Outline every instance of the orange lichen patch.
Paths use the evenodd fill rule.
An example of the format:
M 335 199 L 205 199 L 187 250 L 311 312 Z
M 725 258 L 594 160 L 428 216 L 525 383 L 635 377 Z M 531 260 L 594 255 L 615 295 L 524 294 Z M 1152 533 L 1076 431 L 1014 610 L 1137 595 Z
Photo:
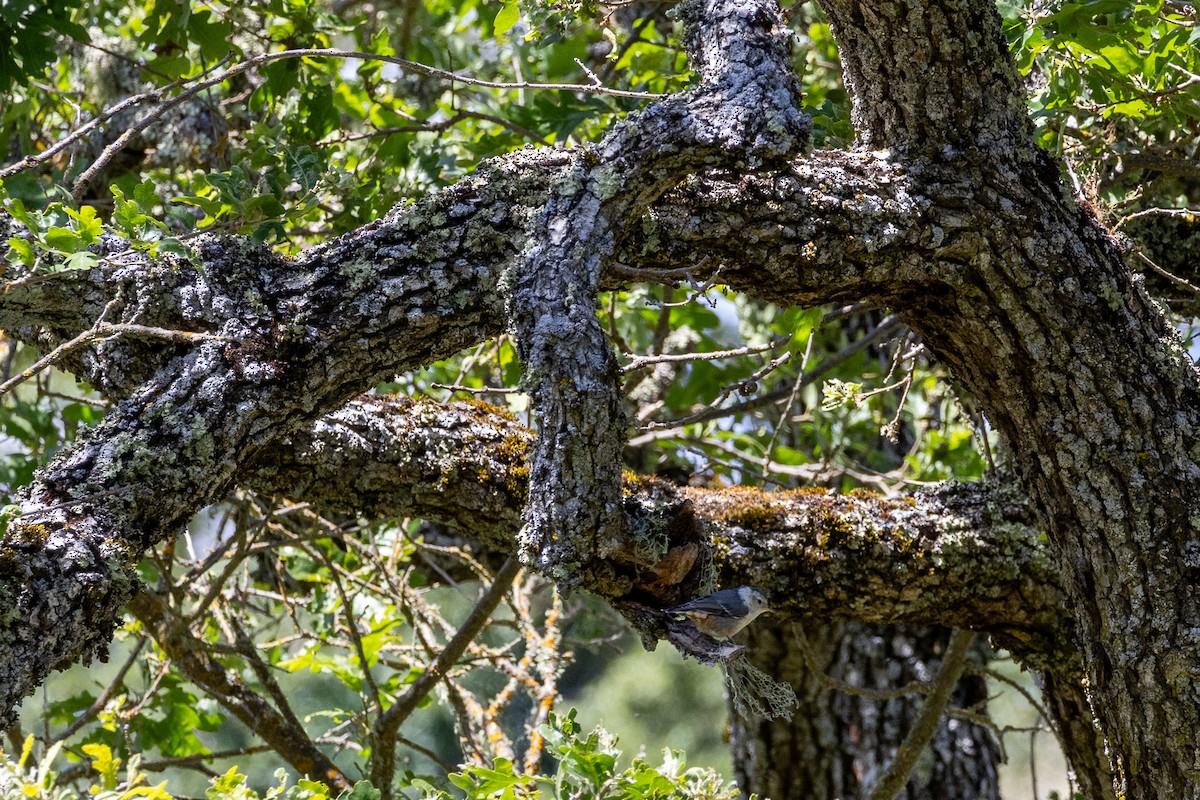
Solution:
M 516 422 L 516 419 L 508 409 L 479 399 L 474 398 L 461 401 L 457 401 L 454 405 L 472 407 L 484 415 L 491 416 L 497 416 L 508 422 Z
M 494 446 L 494 457 L 499 461 L 506 464 L 524 464 L 527 460 L 534 441 L 533 437 L 527 429 L 521 428 L 514 428 L 504 434 L 499 444 Z
M 784 523 L 788 513 L 785 500 L 786 493 L 769 493 L 756 488 L 739 486 L 716 490 L 688 489 L 685 494 L 694 502 L 697 511 L 701 516 L 723 524 L 763 532 L 778 528 Z
M 529 468 L 524 465 L 514 467 L 507 471 L 503 487 L 505 492 L 519 504 L 523 505 L 528 497 Z
M 656 501 L 675 501 L 679 495 L 679 487 L 674 484 L 652 475 L 641 474 L 626 470 L 622 471 L 623 496 L 628 497 L 636 495 L 648 495 Z

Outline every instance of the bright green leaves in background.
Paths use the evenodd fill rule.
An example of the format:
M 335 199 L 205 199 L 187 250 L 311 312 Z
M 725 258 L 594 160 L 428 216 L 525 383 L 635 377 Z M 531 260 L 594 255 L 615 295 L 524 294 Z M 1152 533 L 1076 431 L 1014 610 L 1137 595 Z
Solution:
M 1027 73 L 1036 68 L 1046 80 L 1045 88 L 1036 95 L 1043 110 L 1067 108 L 1103 119 L 1111 117 L 1182 119 L 1195 116 L 1200 92 L 1193 77 L 1200 71 L 1200 27 L 1196 26 L 1194 6 L 1162 0 L 1146 3 L 1132 3 L 1125 0 L 1093 0 L 1089 2 L 1024 8 L 1010 3 L 1000 5 L 1008 20 L 1008 29 L 1018 48 L 1018 66 Z
M 60 52 L 60 35 L 68 36 L 80 41 L 87 41 L 88 34 L 86 29 L 71 19 L 72 11 L 81 5 L 80 0 L 38 0 L 31 2 L 4 0 L 0 5 L 0 93 L 7 92 L 14 84 L 27 85 L 31 78 L 38 77 L 48 65 L 55 61 Z
M 548 774 L 532 777 L 519 773 L 508 759 L 497 759 L 491 767 L 469 767 L 451 777 L 451 781 L 469 800 L 535 798 L 547 800 L 568 800 L 575 798 L 606 797 L 615 800 L 734 800 L 742 796 L 734 783 L 724 780 L 712 770 L 687 768 L 681 752 L 664 750 L 662 763 L 657 768 L 639 756 L 634 758 L 630 766 L 622 768 L 620 751 L 615 738 L 600 728 L 584 737 L 572 711 L 564 716 L 550 715 L 549 722 L 540 729 L 558 766 Z M 424 800 L 453 800 L 455 795 L 418 781 L 413 785 L 424 790 Z
M 10 237 L 7 243 L 9 247 L 9 262 L 32 268 L 37 261 L 39 252 L 52 256 L 65 269 L 86 269 L 95 265 L 99 258 L 87 248 L 98 243 L 104 226 L 93 206 L 84 206 L 77 210 L 61 202 L 53 202 L 41 211 L 29 212 L 21 200 L 13 198 L 4 203 L 4 209 L 16 220 L 24 225 L 31 235 L 27 238 Z M 0 197 L 3 197 L 3 184 L 0 184 Z
M 637 756 L 628 767 L 622 767 L 615 739 L 601 728 L 583 736 L 572 711 L 561 717 L 553 715 L 540 731 L 558 764 L 557 769 L 533 777 L 519 773 L 509 759 L 497 758 L 491 767 L 471 766 L 449 777 L 459 795 L 437 788 L 424 779 L 414 778 L 407 785 L 422 800 L 517 800 L 522 797 L 561 800 L 586 797 L 604 797 L 613 800 L 734 800 L 741 796 L 737 786 L 708 769 L 687 768 L 681 752 L 666 750 L 658 767 Z M 56 746 L 34 763 L 34 738 L 29 736 L 21 753 L 14 758 L 0 749 L 0 800 L 68 800 L 81 795 L 55 787 L 54 763 L 62 747 Z M 97 800 L 173 800 L 165 783 L 151 785 L 136 756 L 127 766 L 106 744 L 92 743 L 81 746 L 98 779 L 89 796 Z M 275 773 L 275 785 L 261 792 L 251 788 L 244 773 L 233 767 L 211 779 L 205 794 L 209 800 L 333 800 L 327 787 L 309 779 L 291 780 L 282 769 Z M 360 781 L 350 790 L 338 794 L 335 800 L 378 800 L 380 793 L 366 781 Z
M 107 0 L 84 7 L 58 1 L 15 18 L 12 4 L 0 7 L 3 23 L 72 34 L 20 64 L 17 85 L 0 109 L 0 136 L 11 159 L 38 158 L 79 126 L 130 97 L 158 90 L 171 107 L 147 99 L 103 121 L 91 135 L 5 181 L 11 210 L 43 211 L 98 157 L 108 160 L 83 201 L 69 210 L 115 225 L 135 243 L 139 238 L 184 240 L 203 229 L 246 234 L 294 249 L 379 218 L 397 203 L 459 179 L 480 161 L 529 144 L 563 144 L 596 138 L 612 118 L 637 106 L 639 101 L 571 91 L 483 90 L 376 61 L 327 57 L 277 59 L 196 93 L 191 87 L 256 55 L 308 48 L 337 48 L 417 60 L 429 66 L 493 81 L 591 84 L 581 60 L 613 87 L 664 93 L 684 86 L 688 76 L 666 18 L 642 26 L 635 39 L 613 52 L 613 32 L 552 5 L 435 0 L 422 4 L 351 4 L 337 13 L 318 0 L 276 0 L 255 4 L 166 0 Z M 69 257 L 68 269 L 88 266 L 86 237 L 46 242 L 41 229 L 71 227 L 48 221 L 17 249 L 16 260 L 26 265 L 39 251 Z M 150 124 L 116 153 L 103 153 L 118 135 L 144 120 Z
M 1027 76 L 1032 111 L 1043 146 L 1072 159 L 1084 180 L 1093 179 L 1100 185 L 1105 202 L 1118 202 L 1143 179 L 1135 157 L 1147 156 L 1193 163 L 1200 155 L 1196 120 L 1200 118 L 1200 20 L 1195 3 L 1166 0 L 1133 3 L 1128 0 L 1095 0 L 1061 3 L 1022 3 L 1005 0 L 999 4 L 1019 68 Z M 1159 186 L 1168 205 L 1177 200 L 1169 186 Z M 1135 158 L 1120 171 L 1116 165 L 1121 157 Z M 1146 197 L 1147 205 L 1157 198 Z

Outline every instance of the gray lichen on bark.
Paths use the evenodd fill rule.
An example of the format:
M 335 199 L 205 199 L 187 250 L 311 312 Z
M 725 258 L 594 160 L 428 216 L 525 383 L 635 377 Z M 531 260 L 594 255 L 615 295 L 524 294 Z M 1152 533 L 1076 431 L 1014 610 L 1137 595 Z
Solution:
M 625 219 L 641 216 L 649 203 L 705 165 L 746 163 L 754 167 L 792 155 L 806 144 L 811 121 L 799 110 L 800 93 L 788 61 L 790 37 L 772 3 L 725 0 L 688 0 L 676 9 L 685 27 L 685 49 L 700 78 L 697 89 L 654 104 L 622 121 L 597 145 L 574 154 L 571 170 L 562 176 L 535 223 L 535 232 L 506 278 L 507 311 L 524 367 L 523 385 L 532 396 L 539 423 L 539 439 L 533 455 L 521 556 L 561 583 L 602 587 L 611 571 L 604 561 L 625 539 L 620 487 L 621 451 L 626 435 L 615 357 L 595 313 L 602 269 L 615 250 L 614 229 Z M 600 588 L 604 594 L 620 594 L 619 583 Z

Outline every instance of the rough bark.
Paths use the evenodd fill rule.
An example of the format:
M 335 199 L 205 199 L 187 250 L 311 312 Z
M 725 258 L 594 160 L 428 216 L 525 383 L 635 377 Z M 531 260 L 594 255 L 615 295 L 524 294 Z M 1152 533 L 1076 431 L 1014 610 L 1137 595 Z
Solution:
M 727 0 L 706 0 L 679 5 L 678 12 L 685 29 L 684 47 L 700 81 L 696 89 L 647 108 L 616 125 L 600 144 L 579 156 L 537 218 L 529 246 L 510 274 L 509 315 L 525 371 L 522 383 L 529 388 L 538 414 L 540 433 L 533 459 L 521 555 L 545 574 L 571 585 L 604 583 L 604 559 L 621 546 L 624 535 L 620 493 L 621 450 L 625 437 L 616 360 L 595 313 L 601 271 L 615 249 L 614 229 L 699 167 L 739 160 L 758 167 L 765 161 L 777 162 L 806 145 L 810 122 L 799 110 L 800 91 L 788 62 L 791 38 L 776 14 L 764 5 Z
M 1089 666 L 1093 700 L 1132 797 L 1191 796 L 1200 790 L 1200 751 L 1189 731 L 1200 729 L 1200 606 L 1186 587 L 1196 580 L 1200 505 L 1197 379 L 1178 337 L 1123 268 L 1119 254 L 1087 215 L 1063 207 L 1055 190 L 1027 174 L 985 178 L 1002 189 L 997 205 L 978 209 L 977 229 L 1008 232 L 1004 239 L 991 235 L 944 263 L 945 294 L 913 307 L 911 318 L 931 345 L 980 400 L 993 424 L 1008 438 L 1051 536 Z M 975 300 L 988 303 L 989 313 L 965 319 L 956 311 Z
M 848 83 L 871 83 L 870 92 L 856 93 L 856 115 L 865 141 L 873 146 L 915 147 L 934 156 L 921 171 L 928 197 L 942 208 L 962 207 L 965 234 L 946 238 L 923 269 L 926 292 L 895 298 L 902 315 L 981 401 L 989 419 L 1008 440 L 1050 534 L 1084 652 L 1092 702 L 1114 758 L 1119 791 L 1131 797 L 1197 797 L 1200 788 L 1200 612 L 1200 601 L 1190 589 L 1200 569 L 1200 487 L 1197 376 L 1176 335 L 1124 267 L 1117 246 L 1089 214 L 1064 201 L 1056 176 L 1029 147 L 1011 64 L 998 53 L 999 21 L 990 3 L 833 3 L 828 4 L 842 43 Z M 978 106 L 979 120 L 965 141 L 958 128 L 929 127 L 936 115 L 925 113 L 917 126 L 906 125 L 889 111 L 896 97 L 907 110 L 939 81 L 936 68 L 906 71 L 872 44 L 881 17 L 908 25 L 890 44 L 889 52 L 944 53 L 947 41 L 964 50 L 964 94 L 949 96 L 957 109 Z M 988 101 L 987 87 L 1004 85 L 1011 102 Z M 972 52 L 995 65 L 989 72 L 973 60 Z M 987 84 L 973 90 L 976 76 Z
M 858 142 L 870 150 L 892 149 L 911 156 L 928 155 L 950 158 L 966 151 L 996 155 L 1029 150 L 1032 128 L 1027 116 L 1020 78 L 1011 58 L 994 4 L 968 0 L 856 2 L 852 0 L 828 0 L 822 3 L 839 46 L 845 85 L 852 99 L 852 117 Z

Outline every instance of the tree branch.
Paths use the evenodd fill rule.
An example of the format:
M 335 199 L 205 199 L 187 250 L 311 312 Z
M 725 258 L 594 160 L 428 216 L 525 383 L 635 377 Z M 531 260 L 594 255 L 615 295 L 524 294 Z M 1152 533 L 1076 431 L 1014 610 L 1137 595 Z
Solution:
M 680 488 L 639 477 L 626 481 L 628 527 L 635 535 L 609 558 L 623 590 L 615 596 L 655 609 L 681 603 L 697 588 L 703 563 L 711 558 L 724 585 L 759 585 L 782 612 L 802 618 L 934 624 L 985 631 L 1032 663 L 1060 668 L 1075 662 L 1060 612 L 1056 573 L 1031 524 L 1020 492 L 995 486 L 956 486 L 897 500 L 809 491 L 765 493 L 757 490 Z M 264 450 L 241 477 L 255 491 L 370 516 L 417 516 L 446 524 L 472 537 L 484 551 L 514 553 L 533 434 L 506 415 L 476 403 L 437 404 L 426 400 L 363 397 L 293 438 L 290 446 Z M 648 556 L 637 539 L 653 528 L 662 538 Z
M 959 629 L 952 633 L 937 677 L 932 681 L 921 712 L 905 739 L 898 749 L 890 765 L 870 794 L 870 800 L 893 800 L 904 788 L 921 754 L 937 732 L 951 695 L 963 672 L 974 636 L 973 632 Z
M 273 707 L 261 694 L 251 689 L 202 649 L 196 648 L 191 633 L 175 621 L 160 598 L 148 591 L 137 594 L 129 603 L 129 608 L 172 661 L 188 678 L 206 691 L 301 774 L 322 782 L 334 792 L 350 790 L 353 782 L 314 744 L 290 710 L 286 715 Z
M 495 576 L 491 585 L 477 603 L 455 634 L 421 675 L 395 703 L 378 717 L 371 733 L 373 758 L 371 768 L 371 781 L 375 787 L 389 796 L 395 764 L 394 757 L 397 730 L 434 686 L 445 677 L 450 667 L 456 663 L 474 639 L 478 636 L 509 589 L 522 565 L 515 557 L 510 557 Z

